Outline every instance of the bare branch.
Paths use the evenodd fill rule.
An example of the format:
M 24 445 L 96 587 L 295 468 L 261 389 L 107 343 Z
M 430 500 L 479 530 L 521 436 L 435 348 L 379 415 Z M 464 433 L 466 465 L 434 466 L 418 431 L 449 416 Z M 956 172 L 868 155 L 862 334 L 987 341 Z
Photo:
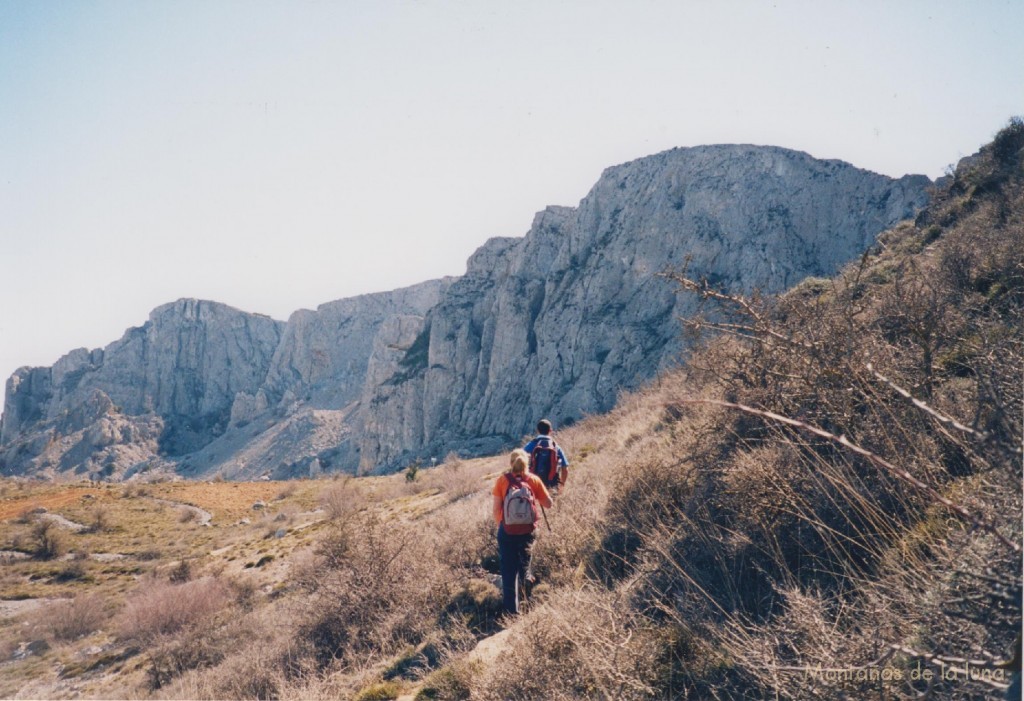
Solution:
M 918 408 L 931 416 L 944 425 L 952 427 L 969 434 L 981 440 L 987 439 L 988 434 L 974 430 L 943 414 L 934 409 L 924 402 L 912 396 L 910 392 L 894 383 L 894 382 L 875 370 L 872 363 L 867 363 L 866 367 L 878 379 L 887 385 L 896 392 L 911 402 Z
M 873 464 L 883 469 L 902 481 L 925 493 L 933 500 L 941 504 L 958 516 L 972 524 L 992 534 L 1004 545 L 1016 553 L 1021 553 L 1021 546 L 1005 537 L 993 524 L 987 522 L 983 517 L 970 513 L 963 507 L 955 503 L 904 469 L 898 467 L 875 454 L 851 442 L 844 436 L 838 436 L 817 427 L 771 412 L 757 409 L 741 404 L 709 399 L 684 399 L 679 400 L 685 403 L 694 403 L 711 404 L 734 409 L 750 414 L 764 417 L 804 430 L 838 444 L 863 457 Z
M 705 280 L 695 281 L 682 274 L 664 272 L 663 276 L 674 281 L 685 289 L 695 293 L 705 299 L 713 299 L 720 302 L 729 302 L 740 309 L 748 316 L 756 322 L 756 327 L 748 327 L 739 325 L 711 322 L 704 322 L 709 326 L 723 330 L 739 328 L 762 333 L 790 345 L 813 349 L 815 345 L 788 337 L 776 331 L 753 306 L 747 299 L 739 295 L 728 294 L 716 291 Z

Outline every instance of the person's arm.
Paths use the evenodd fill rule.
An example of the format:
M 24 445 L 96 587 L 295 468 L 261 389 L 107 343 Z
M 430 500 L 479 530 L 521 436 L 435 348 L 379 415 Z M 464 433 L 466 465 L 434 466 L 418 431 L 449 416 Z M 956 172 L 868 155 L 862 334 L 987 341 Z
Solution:
M 495 488 L 489 491 L 494 497 L 494 504 L 491 512 L 495 518 L 495 523 L 501 526 L 502 520 L 502 511 L 505 506 L 505 475 L 499 475 L 495 483 Z
M 495 488 L 489 491 L 495 497 L 492 512 L 495 518 L 495 523 L 502 526 L 502 512 L 505 508 L 505 492 L 508 491 L 508 479 L 503 475 L 499 475 L 495 483 Z
M 493 499 L 493 516 L 496 523 L 500 525 L 502 520 L 503 502 L 502 498 L 494 494 Z
M 560 447 L 557 449 L 558 459 L 561 464 L 561 469 L 558 470 L 559 487 L 564 486 L 567 480 L 568 474 L 568 460 Z
M 551 497 L 542 480 L 535 475 L 531 475 L 529 481 L 530 488 L 538 502 L 545 508 L 551 508 L 553 503 Z

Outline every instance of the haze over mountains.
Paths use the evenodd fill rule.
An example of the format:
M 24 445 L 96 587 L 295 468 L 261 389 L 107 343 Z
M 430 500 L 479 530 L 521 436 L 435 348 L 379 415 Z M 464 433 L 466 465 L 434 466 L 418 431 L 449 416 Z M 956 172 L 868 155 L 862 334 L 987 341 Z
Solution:
M 384 472 L 416 459 L 441 458 L 451 450 L 473 455 L 495 451 L 519 439 L 542 414 L 560 424 L 611 408 L 620 390 L 637 386 L 680 358 L 685 350 L 678 319 L 694 310 L 658 272 L 684 267 L 727 289 L 780 291 L 811 275 L 829 275 L 870 246 L 879 232 L 923 208 L 932 182 L 924 176 L 888 177 L 781 148 L 731 145 L 676 149 L 609 168 L 577 208 L 550 207 L 537 214 L 525 237 L 491 239 L 469 258 L 466 274 L 392 291 L 341 300 L 297 312 L 285 323 L 208 301 L 182 300 L 156 308 L 147 322 L 101 350 L 75 349 L 51 367 L 19 369 L 8 381 L 0 430 L 1 474 L 71 475 L 118 480 L 149 472 L 235 479 L 313 475 L 323 471 Z

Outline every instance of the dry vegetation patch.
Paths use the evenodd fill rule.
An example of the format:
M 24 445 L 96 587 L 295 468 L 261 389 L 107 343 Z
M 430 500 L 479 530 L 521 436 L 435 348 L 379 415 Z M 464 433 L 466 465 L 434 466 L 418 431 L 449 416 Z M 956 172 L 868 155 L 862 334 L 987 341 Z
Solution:
M 106 490 L 78 485 L 55 485 L 20 487 L 18 482 L 4 482 L 8 486 L 4 494 L 0 496 L 0 522 L 20 517 L 27 512 L 41 508 L 51 511 L 57 511 L 69 506 L 78 504 L 84 499 L 97 499 L 106 496 Z M 29 491 L 29 494 L 21 494 L 20 491 Z
M 209 482 L 205 483 L 179 482 L 155 485 L 151 488 L 154 496 L 199 507 L 214 514 L 214 519 L 231 521 L 253 515 L 253 504 L 258 502 L 269 503 L 280 501 L 277 497 L 283 494 L 293 503 L 315 508 L 314 488 L 308 483 L 299 483 L 303 487 L 299 487 L 294 483 L 262 481 L 258 482 Z

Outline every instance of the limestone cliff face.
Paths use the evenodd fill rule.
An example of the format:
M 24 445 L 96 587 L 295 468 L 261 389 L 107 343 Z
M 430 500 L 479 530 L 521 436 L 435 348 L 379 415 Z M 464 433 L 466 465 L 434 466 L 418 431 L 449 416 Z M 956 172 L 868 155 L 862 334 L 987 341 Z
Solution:
M 237 393 L 256 390 L 264 380 L 284 325 L 264 316 L 248 314 L 222 304 L 184 299 L 155 309 L 143 326 L 129 329 L 121 339 L 100 350 L 79 349 L 64 356 L 51 368 L 22 368 L 8 380 L 0 439 L 0 445 L 16 444 L 18 438 L 49 430 L 52 443 L 90 426 L 67 423 L 67 417 L 82 414 L 82 407 L 110 405 L 102 411 L 85 411 L 94 423 L 107 414 L 116 415 L 121 425 L 147 423 L 146 436 L 162 454 L 177 455 L 197 449 L 223 431 Z M 102 437 L 91 446 L 83 444 L 79 452 L 93 456 L 112 443 L 107 438 L 117 436 L 116 442 L 131 443 L 138 432 L 96 428 L 91 435 Z M 41 463 L 25 463 L 41 456 L 35 450 L 5 450 L 9 467 L 41 467 Z M 153 418 L 161 424 L 157 436 L 153 435 Z M 53 459 L 42 459 L 42 465 L 55 467 Z
M 780 291 L 811 275 L 828 275 L 864 251 L 881 231 L 924 206 L 930 182 L 921 175 L 894 179 L 786 149 L 750 146 L 709 146 L 669 151 L 608 169 L 577 208 L 550 207 L 539 213 L 525 237 L 491 239 L 470 257 L 464 277 L 426 282 L 406 289 L 342 300 L 294 313 L 286 324 L 211 302 L 183 300 L 155 309 L 148 322 L 102 350 L 74 350 L 49 368 L 22 368 L 9 379 L 0 430 L 0 473 L 72 473 L 116 479 L 154 468 L 196 478 L 219 474 L 236 479 L 319 474 L 321 470 L 386 471 L 414 458 L 495 451 L 520 438 L 542 414 L 560 424 L 612 407 L 620 391 L 639 385 L 685 354 L 678 318 L 694 311 L 659 272 L 684 268 L 732 290 Z
M 49 368 L 22 368 L 9 379 L 0 433 L 0 455 L 6 472 L 73 471 L 107 477 L 129 475 L 135 465 L 172 462 L 175 470 L 199 476 L 219 472 L 246 479 L 270 472 L 290 476 L 293 467 L 330 450 L 347 434 L 343 410 L 359 398 L 370 373 L 371 355 L 379 366 L 390 352 L 396 364 L 421 326 L 424 313 L 435 304 L 450 281 L 440 279 L 397 291 L 342 300 L 295 312 L 287 324 L 211 302 L 186 299 L 155 309 L 146 325 L 128 330 L 122 339 L 101 350 L 74 350 Z M 274 450 L 240 430 L 254 420 L 276 437 Z M 88 420 L 68 422 L 68 416 L 86 416 Z M 114 446 L 134 445 L 131 451 L 113 450 Z M 247 451 L 246 441 L 260 448 Z M 94 404 L 105 409 L 83 411 Z
M 430 281 L 399 290 L 340 300 L 321 305 L 316 311 L 300 310 L 291 315 L 273 357 L 265 380 L 260 387 L 260 405 L 273 406 L 283 403 L 306 402 L 317 408 L 341 409 L 359 397 L 367 378 L 372 353 L 381 351 L 375 347 L 380 327 L 398 317 L 421 318 L 436 303 L 452 281 L 445 279 Z
M 611 407 L 621 389 L 634 387 L 677 358 L 683 350 L 677 318 L 693 311 L 657 273 L 688 265 L 692 275 L 703 275 L 732 290 L 781 291 L 809 275 L 829 275 L 865 250 L 880 231 L 924 206 L 930 181 L 921 175 L 895 180 L 836 161 L 818 161 L 803 153 L 773 147 L 711 146 L 670 151 L 608 169 L 578 208 L 549 208 L 539 214 L 525 238 L 491 240 L 470 259 L 466 275 L 455 282 L 425 319 L 420 352 L 404 373 L 366 388 L 360 412 L 360 468 L 371 471 L 416 456 L 443 454 L 455 446 L 478 450 L 497 449 L 527 432 L 541 415 L 561 423 Z

